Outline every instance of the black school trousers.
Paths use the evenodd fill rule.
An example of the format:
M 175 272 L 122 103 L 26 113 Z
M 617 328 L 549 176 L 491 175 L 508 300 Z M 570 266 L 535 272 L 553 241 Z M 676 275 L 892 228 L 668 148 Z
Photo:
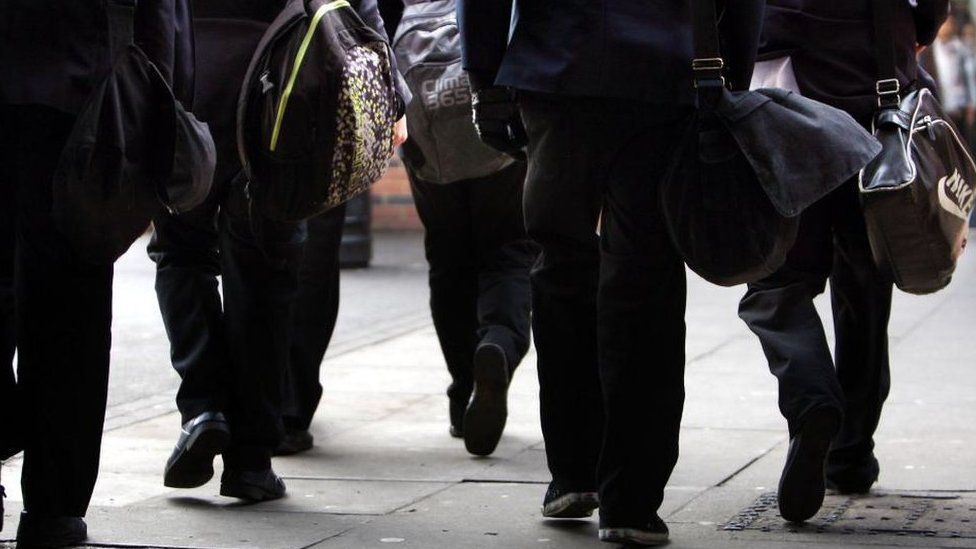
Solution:
M 3 192 L 0 226 L 0 327 L 0 400 L 4 409 L 0 430 L 0 460 L 24 450 L 22 477 L 25 510 L 35 516 L 85 516 L 97 477 L 108 381 L 111 334 L 113 266 L 89 264 L 72 249 L 51 218 L 53 174 L 74 122 L 74 117 L 43 106 L 1 106 L 0 111 L 0 186 Z M 14 383 L 12 361 L 15 346 L 17 354 L 17 379 Z
M 147 251 L 157 266 L 156 291 L 164 324 L 171 344 L 171 362 L 182 379 L 176 400 L 184 422 L 206 411 L 224 411 L 230 424 L 232 440 L 223 457 L 228 467 L 253 471 L 270 467 L 270 459 L 284 432 L 281 418 L 283 386 L 289 359 L 291 325 L 305 236 L 304 223 L 277 223 L 250 213 L 238 165 L 218 166 L 215 192 L 199 209 L 179 215 L 163 214 L 154 220 L 154 233 Z
M 783 267 L 768 278 L 751 285 L 740 304 L 739 315 L 759 338 L 769 363 L 770 370 L 779 380 L 779 408 L 788 422 L 791 436 L 801 428 L 805 413 L 822 406 L 831 407 L 843 413 L 842 426 L 828 453 L 827 477 L 844 484 L 878 477 L 878 466 L 873 454 L 873 438 L 890 385 L 887 327 L 891 310 L 892 280 L 877 268 L 872 258 L 856 181 L 850 181 L 802 214 L 798 239 Z M 831 356 L 823 325 L 812 300 L 824 291 L 829 279 L 835 336 L 835 354 Z
M 494 343 L 504 349 L 511 375 L 526 354 L 530 341 L 530 294 L 529 271 L 537 256 L 537 247 L 527 239 L 522 213 L 522 199 L 526 168 L 524 163 L 515 163 L 501 171 L 482 178 L 441 184 L 424 181 L 407 170 L 418 213 L 425 228 L 425 251 L 429 267 L 430 307 L 440 346 L 452 379 L 447 396 L 463 410 L 473 390 L 473 359 L 477 345 L 484 343 Z
M 566 490 L 592 491 L 599 486 L 602 525 L 613 527 L 644 527 L 662 503 L 664 488 L 676 462 L 684 393 L 686 275 L 683 263 L 671 241 L 659 211 L 658 191 L 688 111 L 632 101 L 521 93 L 519 102 L 529 139 L 529 163 L 524 207 L 528 235 L 542 246 L 542 254 L 532 273 L 533 327 L 538 355 L 542 423 L 549 468 L 557 485 Z
M 305 244 L 293 317 L 288 366 L 285 371 L 284 398 L 282 409 L 284 428 L 293 431 L 308 430 L 324 392 L 321 382 L 321 365 L 330 343 L 337 322 L 340 300 L 340 252 L 346 208 L 344 204 L 307 221 L 308 240 Z

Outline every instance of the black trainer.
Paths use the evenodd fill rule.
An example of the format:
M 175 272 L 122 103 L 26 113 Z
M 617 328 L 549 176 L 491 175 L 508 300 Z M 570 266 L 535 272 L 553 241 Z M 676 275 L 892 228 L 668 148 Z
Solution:
M 43 517 L 21 512 L 17 535 L 17 544 L 21 549 L 34 548 L 58 548 L 79 545 L 87 539 L 87 525 L 81 517 Z
M 282 479 L 273 472 L 272 468 L 262 470 L 251 471 L 227 469 L 223 472 L 221 480 L 220 495 L 242 499 L 253 502 L 258 502 L 279 499 L 286 495 L 286 487 Z
M 580 519 L 590 517 L 599 506 L 599 499 L 597 491 L 564 491 L 557 487 L 556 482 L 551 482 L 547 490 L 542 507 L 542 516 L 551 519 Z
M 164 485 L 173 488 L 192 488 L 204 485 L 214 476 L 213 461 L 216 455 L 221 454 L 230 442 L 230 430 L 224 415 L 218 412 L 205 412 L 184 424 L 177 444 L 168 460 L 164 474 Z
M 502 435 L 507 419 L 507 395 L 509 383 L 508 362 L 504 351 L 499 345 L 492 343 L 482 343 L 476 350 L 473 363 L 474 393 L 465 413 L 463 421 L 463 435 L 467 452 L 480 456 L 490 455 L 496 448 Z
M 669 529 L 663 520 L 655 514 L 651 519 L 648 524 L 640 527 L 600 527 L 599 532 L 599 539 L 604 542 L 620 544 L 627 546 L 656 546 L 668 543 L 669 539 Z
M 293 455 L 310 450 L 314 445 L 314 437 L 308 430 L 302 429 L 286 429 L 282 439 L 272 455 L 279 456 L 284 456 Z
M 839 411 L 831 407 L 819 407 L 807 413 L 797 433 L 791 441 L 786 463 L 780 480 L 778 492 L 778 503 L 781 516 L 786 520 L 792 522 L 803 522 L 816 515 L 822 506 L 825 494 L 825 460 L 832 440 L 839 430 L 841 415 Z

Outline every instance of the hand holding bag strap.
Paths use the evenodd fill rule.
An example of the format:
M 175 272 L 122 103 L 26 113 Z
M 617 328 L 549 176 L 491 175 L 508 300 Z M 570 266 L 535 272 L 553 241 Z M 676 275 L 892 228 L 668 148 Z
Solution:
M 892 14 L 894 7 L 892 0 L 872 0 L 872 9 L 874 32 L 875 55 L 878 71 L 876 86 L 879 109 L 897 109 L 901 102 L 901 88 L 896 67 L 895 38 L 893 28 Z
M 694 84 L 698 94 L 699 108 L 710 109 L 714 107 L 725 88 L 725 80 L 723 72 L 725 67 L 725 62 L 722 57 L 715 0 L 694 0 L 692 4 L 692 11 L 694 50 L 693 70 L 694 74 Z

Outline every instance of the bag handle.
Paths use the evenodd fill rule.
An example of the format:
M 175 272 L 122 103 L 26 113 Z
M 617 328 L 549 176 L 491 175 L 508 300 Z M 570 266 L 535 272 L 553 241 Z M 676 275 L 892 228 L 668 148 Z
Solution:
M 692 12 L 694 51 L 694 58 L 692 62 L 693 80 L 698 98 L 699 108 L 712 109 L 722 96 L 726 85 L 726 80 L 724 75 L 725 61 L 721 54 L 720 37 L 718 29 L 718 19 L 716 7 L 716 0 L 694 0 L 692 4 Z
M 872 10 L 874 33 L 875 54 L 878 71 L 876 85 L 876 90 L 879 108 L 883 110 L 888 109 L 897 109 L 901 102 L 901 87 L 896 68 L 896 54 L 894 44 L 895 40 L 892 15 L 894 7 L 891 0 L 872 0 Z

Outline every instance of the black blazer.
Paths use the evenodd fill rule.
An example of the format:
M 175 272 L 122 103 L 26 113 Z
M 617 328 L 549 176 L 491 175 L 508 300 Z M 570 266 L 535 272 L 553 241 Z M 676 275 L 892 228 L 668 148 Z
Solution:
M 492 82 L 520 89 L 577 96 L 637 99 L 662 104 L 690 104 L 694 97 L 691 79 L 692 46 L 690 0 L 516 0 L 517 18 L 510 44 L 508 42 L 513 0 L 459 0 L 459 16 L 466 67 L 476 87 Z M 730 75 L 734 84 L 742 88 L 748 84 L 759 36 L 763 0 L 730 0 L 722 26 L 726 41 L 724 54 L 732 69 Z
M 108 72 L 109 63 L 108 27 L 104 0 L 0 0 L 0 104 L 37 104 L 49 106 L 71 113 L 77 112 L 95 84 Z
M 845 110 L 864 123 L 877 108 L 875 88 L 878 72 L 874 51 L 871 0 L 768 0 L 760 54 L 761 60 L 791 55 L 798 83 L 804 95 Z M 895 0 L 894 25 L 895 29 L 898 77 L 904 87 L 913 86 L 919 78 L 916 44 L 929 45 L 947 16 L 948 0 L 918 0 L 915 8 L 906 0 Z
M 72 113 L 78 110 L 93 88 L 109 70 L 111 55 L 109 48 L 110 36 L 108 5 L 114 3 L 132 6 L 132 0 L 3 0 L 0 4 L 0 103 L 15 104 L 42 104 Z M 172 86 L 177 98 L 186 103 L 191 99 L 193 84 L 193 36 L 189 0 L 138 0 L 133 23 L 134 38 Z

